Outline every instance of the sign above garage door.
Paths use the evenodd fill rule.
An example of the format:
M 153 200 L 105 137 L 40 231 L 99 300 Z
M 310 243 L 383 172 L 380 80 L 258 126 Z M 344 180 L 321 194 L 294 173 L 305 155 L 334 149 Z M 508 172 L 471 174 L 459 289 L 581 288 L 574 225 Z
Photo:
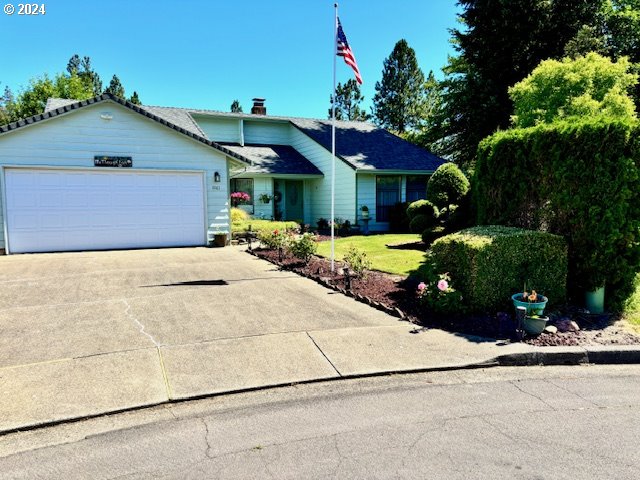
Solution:
M 94 166 L 103 167 L 133 167 L 132 157 L 120 156 L 94 156 Z

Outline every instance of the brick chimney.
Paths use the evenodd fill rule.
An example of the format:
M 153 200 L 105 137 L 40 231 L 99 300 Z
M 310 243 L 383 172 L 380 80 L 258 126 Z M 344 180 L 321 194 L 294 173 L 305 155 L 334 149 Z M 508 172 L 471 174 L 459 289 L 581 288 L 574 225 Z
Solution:
M 262 98 L 253 98 L 253 105 L 251 109 L 251 114 L 260 115 L 266 115 L 267 113 L 266 108 L 264 104 L 266 99 Z

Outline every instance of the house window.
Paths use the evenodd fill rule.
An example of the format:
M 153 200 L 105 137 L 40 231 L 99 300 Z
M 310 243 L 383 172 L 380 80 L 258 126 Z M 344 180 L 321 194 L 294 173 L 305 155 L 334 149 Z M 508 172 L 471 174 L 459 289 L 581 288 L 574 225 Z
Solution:
M 417 200 L 426 199 L 427 184 L 429 177 L 428 175 L 418 175 L 414 176 L 407 176 L 406 187 L 406 202 L 413 202 Z
M 401 176 L 376 176 L 376 222 L 389 222 L 389 213 L 396 203 L 400 202 L 400 194 Z
M 237 202 L 232 202 L 232 205 L 241 208 L 251 214 L 255 213 L 254 212 L 254 179 L 230 179 L 230 187 L 231 193 L 238 192 L 243 192 L 248 194 L 251 200 L 247 201 L 241 201 L 235 204 Z

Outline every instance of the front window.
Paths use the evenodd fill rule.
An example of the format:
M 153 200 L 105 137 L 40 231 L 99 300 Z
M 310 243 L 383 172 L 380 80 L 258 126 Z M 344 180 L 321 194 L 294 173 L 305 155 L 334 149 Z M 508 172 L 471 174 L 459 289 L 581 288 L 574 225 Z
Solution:
M 253 179 L 230 179 L 231 199 L 232 206 L 240 208 L 253 215 L 254 203 L 254 184 Z M 239 195 L 243 193 L 247 195 Z M 248 196 L 248 199 L 245 197 Z
M 376 222 L 389 222 L 389 213 L 396 203 L 400 202 L 400 194 L 401 176 L 376 176 Z
M 406 202 L 413 202 L 419 200 L 426 199 L 427 184 L 429 177 L 428 175 L 416 175 L 412 176 L 407 176 L 406 189 Z

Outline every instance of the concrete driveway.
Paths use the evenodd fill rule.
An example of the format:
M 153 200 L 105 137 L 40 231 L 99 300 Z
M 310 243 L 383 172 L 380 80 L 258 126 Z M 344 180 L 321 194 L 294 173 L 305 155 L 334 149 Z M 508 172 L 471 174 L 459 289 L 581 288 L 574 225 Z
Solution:
M 435 330 L 415 336 L 416 327 L 325 288 L 232 247 L 221 249 L 197 248 L 0 256 L 0 432 L 217 393 L 362 374 L 461 365 L 489 359 L 492 345 L 470 342 L 466 339 Z
M 159 345 L 168 346 L 200 343 L 215 340 L 289 332 L 299 332 L 359 326 L 390 325 L 390 317 L 343 296 L 318 287 L 315 283 L 291 273 L 278 271 L 274 266 L 233 248 L 215 249 L 190 248 L 150 250 L 0 256 L 0 367 L 130 350 Z M 139 333 L 143 326 L 147 335 Z

